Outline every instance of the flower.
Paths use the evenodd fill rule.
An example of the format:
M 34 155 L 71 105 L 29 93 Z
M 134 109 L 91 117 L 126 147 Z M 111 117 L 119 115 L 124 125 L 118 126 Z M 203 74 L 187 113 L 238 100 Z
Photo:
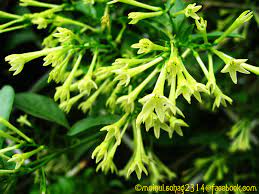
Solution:
M 171 180 L 177 177 L 177 175 L 173 172 L 161 161 L 159 159 L 153 152 L 149 151 L 148 154 L 149 159 L 150 163 L 149 167 L 150 171 L 150 175 L 151 183 L 154 185 L 158 185 L 160 181 L 161 182 L 165 182 L 167 180 L 173 181 Z
M 62 109 L 64 112 L 69 113 L 73 105 L 81 98 L 85 95 L 86 95 L 86 92 L 83 92 L 79 94 L 80 95 L 75 96 L 72 98 L 68 100 L 64 101 L 63 100 L 59 106 L 61 110 Z
M 196 24 L 198 30 L 202 32 L 206 32 L 207 24 L 207 20 L 204 20 L 201 16 L 200 18 L 195 20 L 195 24 Z
M 100 162 L 97 167 L 97 171 L 100 169 L 106 173 L 110 170 L 112 173 L 118 170 L 113 162 L 113 158 L 117 149 L 121 142 L 121 139 L 127 128 L 128 127 L 127 118 L 129 114 L 127 112 L 120 120 L 113 124 L 104 127 L 99 131 L 107 131 L 107 133 L 105 138 L 103 142 L 98 146 L 97 146 L 92 155 L 92 159 L 96 158 L 96 163 Z M 121 132 L 120 129 L 124 124 L 124 126 Z
M 39 14 L 35 14 L 32 20 L 31 21 L 32 23 L 38 25 L 37 29 L 43 29 L 47 28 L 47 27 L 50 22 L 49 20 L 43 17 Z
M 63 102 L 69 99 L 70 97 L 70 85 L 66 84 L 63 84 L 63 85 L 56 88 L 56 91 L 54 96 L 54 100 L 57 101 L 59 98 L 61 102 Z
M 133 0 L 113 0 L 107 3 L 108 4 L 113 4 L 119 2 L 132 5 L 135 6 L 147 9 L 154 11 L 158 11 L 162 9 L 159 7 L 151 6 L 147 4 L 143 3 Z
M 96 100 L 97 98 L 104 89 L 106 86 L 108 82 L 108 80 L 107 80 L 97 89 L 99 90 L 95 91 L 96 92 L 92 94 L 86 101 L 81 103 L 82 104 L 79 104 L 78 108 L 82 110 L 85 113 L 91 108 L 93 104 Z
M 92 78 L 88 75 L 86 76 L 81 80 L 79 82 L 78 87 L 80 91 L 81 92 L 86 91 L 87 95 L 89 95 L 90 94 L 92 89 L 96 89 L 98 88 L 97 84 L 92 80 Z
M 231 25 L 219 38 L 214 41 L 215 44 L 217 44 L 223 40 L 225 38 L 231 33 L 237 29 L 242 25 L 250 20 L 253 16 L 253 12 L 249 10 L 245 11 L 231 24 Z
M 57 32 L 53 34 L 53 37 L 58 38 L 59 42 L 61 43 L 68 42 L 68 43 L 72 41 L 75 37 L 75 35 L 71 30 L 64 28 L 60 27 L 57 27 Z
M 133 19 L 128 23 L 131 24 L 136 24 L 141 20 L 153 17 L 156 17 L 161 15 L 164 13 L 161 11 L 157 11 L 159 12 L 147 12 L 149 13 L 145 12 L 132 12 L 128 14 L 128 18 L 131 19 Z
M 114 113 L 116 106 L 116 101 L 118 97 L 118 94 L 122 88 L 122 86 L 118 84 L 113 91 L 110 96 L 107 100 L 106 102 L 106 106 L 107 106 L 111 109 L 112 113 Z M 112 84 L 114 84 L 113 82 Z
M 28 159 L 33 155 L 39 152 L 44 149 L 44 146 L 41 146 L 36 149 L 32 151 L 20 154 L 14 154 L 11 159 L 8 160 L 8 162 L 15 162 L 16 164 L 15 169 L 17 169 L 21 167 L 25 161 L 26 160 Z
M 249 120 L 242 120 L 240 121 L 239 121 L 233 126 L 228 134 L 228 135 L 233 141 L 230 148 L 230 151 L 233 152 L 240 150 L 241 151 L 246 151 L 251 149 L 250 140 L 251 133 L 250 133 L 253 126 L 252 127 L 252 122 L 249 122 Z
M 232 99 L 226 95 L 222 93 L 222 92 L 217 85 L 216 87 L 213 94 L 214 94 L 215 98 L 216 97 L 213 105 L 213 109 L 214 111 L 215 107 L 219 107 L 221 103 L 225 108 L 227 106 L 226 102 L 230 102 L 228 103 L 232 104 Z
M 148 118 L 153 112 L 156 113 L 157 116 L 159 120 L 163 123 L 165 119 L 165 112 L 167 112 L 169 110 L 174 113 L 182 114 L 181 113 L 181 112 L 169 99 L 162 95 L 158 95 L 153 93 L 146 96 L 139 100 L 140 103 L 144 105 L 143 106 L 142 110 L 138 116 L 137 119 L 137 124 L 138 126 L 141 122 L 145 122 Z
M 177 134 L 181 136 L 183 136 L 183 133 L 181 127 L 189 127 L 189 125 L 185 123 L 182 119 L 179 119 L 173 116 L 172 116 L 168 118 L 169 120 L 170 125 L 171 129 L 171 133 L 170 131 L 169 136 L 171 138 L 173 134 L 173 133 L 175 130 Z
M 19 122 L 21 126 L 28 125 L 26 126 L 32 127 L 32 123 L 31 125 L 30 121 L 28 121 L 27 116 L 28 116 L 26 113 L 25 115 L 21 115 L 17 120 L 17 122 Z
M 225 67 L 220 71 L 223 73 L 229 73 L 232 80 L 236 85 L 237 83 L 237 72 L 243 73 L 246 74 L 250 74 L 250 72 L 245 69 L 242 65 L 243 64 L 248 60 L 246 59 L 233 59 L 228 62 L 230 63 L 227 63 Z
M 244 73 L 244 74 L 248 74 L 250 73 L 249 71 L 245 69 L 246 65 L 246 63 L 247 59 L 235 59 L 230 56 L 229 56 L 222 52 L 215 49 L 213 49 L 213 52 L 224 61 L 226 65 L 224 67 L 221 71 L 223 73 L 229 73 L 232 80 L 236 85 L 237 83 L 237 72 Z
M 134 152 L 131 158 L 123 170 L 119 171 L 121 175 L 125 175 L 126 178 L 129 178 L 130 174 L 135 171 L 137 176 L 140 181 L 142 173 L 143 171 L 147 176 L 148 174 L 148 172 L 145 166 L 145 164 L 148 165 L 149 163 L 149 159 L 145 152 L 143 144 L 141 132 L 140 128 L 137 128 L 136 125 L 135 120 L 133 123 L 133 127 L 134 145 Z
M 24 67 L 24 64 L 29 62 L 35 59 L 43 56 L 49 53 L 50 52 L 54 51 L 56 49 L 44 49 L 40 51 L 31 52 L 20 54 L 13 54 L 6 57 L 5 56 L 5 61 L 9 63 L 11 65 L 11 69 L 10 67 L 9 71 L 14 71 L 14 74 L 12 75 L 16 75 L 20 73 Z
M 156 58 L 149 62 L 140 66 L 134 67 L 136 68 L 126 69 L 117 69 L 112 71 L 117 74 L 117 75 L 114 80 L 116 81 L 119 80 L 119 85 L 123 85 L 127 86 L 130 82 L 130 79 L 135 76 L 141 73 L 146 70 L 155 65 L 163 60 L 163 56 Z
M 196 20 L 198 20 L 200 17 L 195 13 L 197 12 L 203 7 L 200 5 L 196 6 L 196 3 L 192 3 L 194 4 L 190 4 L 185 8 L 184 12 L 186 17 L 191 17 Z
M 121 107 L 127 112 L 133 112 L 134 110 L 134 102 L 139 94 L 143 89 L 150 81 L 159 71 L 157 68 L 142 82 L 131 92 L 127 95 L 119 97 L 116 103 L 119 104 L 121 104 Z
M 145 126 L 147 133 L 149 130 L 149 129 L 153 127 L 154 129 L 154 134 L 157 139 L 159 139 L 160 135 L 160 129 L 164 129 L 162 130 L 167 131 L 171 139 L 170 132 L 171 134 L 171 130 L 170 128 L 166 123 L 165 121 L 163 122 L 162 123 L 156 114 L 152 112 L 147 118 L 145 121 Z
M 120 58 L 116 59 L 114 63 L 112 63 L 113 66 L 117 66 L 119 69 L 119 67 L 122 68 L 127 68 L 138 65 L 139 64 L 145 63 L 150 61 L 153 59 L 151 58 L 138 59 L 136 58 Z
M 191 97 L 193 94 L 195 98 L 200 102 L 202 101 L 201 99 L 200 92 L 202 92 L 209 93 L 207 89 L 206 90 L 206 86 L 200 83 L 196 82 L 197 81 L 193 78 L 186 72 L 186 79 L 183 74 L 181 72 L 177 74 L 178 81 L 177 86 L 176 93 L 176 97 L 180 96 L 178 95 L 183 95 L 183 97 L 188 101 L 186 102 L 191 103 Z
M 134 48 L 138 48 L 139 49 L 137 53 L 140 54 L 144 53 L 148 53 L 152 51 L 158 50 L 159 51 L 168 51 L 169 49 L 169 48 L 158 45 L 153 43 L 153 42 L 146 38 L 139 40 L 139 43 L 134 44 L 130 47 Z

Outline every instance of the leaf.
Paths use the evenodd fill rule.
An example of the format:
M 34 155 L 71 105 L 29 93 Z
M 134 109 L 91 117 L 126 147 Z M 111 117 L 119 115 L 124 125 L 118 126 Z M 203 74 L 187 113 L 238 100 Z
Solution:
M 9 117 L 12 110 L 14 99 L 15 93 L 12 87 L 10 86 L 4 86 L 0 91 L 0 116 L 5 119 L 8 120 L 9 120 Z M 3 139 L 1 137 L 0 142 L 0 148 L 2 148 Z M 4 127 L 1 123 L 0 125 L 0 130 L 3 130 L 4 128 Z
M 79 121 L 72 126 L 68 133 L 69 136 L 73 136 L 85 131 L 86 130 L 93 127 L 101 125 L 105 125 L 113 123 L 117 121 L 119 117 L 116 115 L 105 115 L 107 116 L 90 117 L 87 118 Z
M 15 96 L 15 106 L 19 109 L 33 116 L 56 123 L 67 128 L 69 127 L 69 125 L 64 113 L 59 108 L 57 104 L 51 99 L 47 97 L 33 93 L 20 93 Z

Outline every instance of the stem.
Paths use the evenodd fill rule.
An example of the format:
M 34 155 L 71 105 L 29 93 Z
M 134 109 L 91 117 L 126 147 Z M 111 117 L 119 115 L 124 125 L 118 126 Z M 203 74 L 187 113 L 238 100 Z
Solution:
M 66 84 L 71 85 L 72 81 L 77 70 L 79 66 L 82 59 L 83 55 L 84 54 L 80 53 L 76 62 L 72 70 L 64 84 L 65 85 Z
M 18 171 L 15 169 L 13 170 L 0 170 L 0 175 L 14 173 L 16 173 Z
M 71 24 L 76 25 L 81 27 L 85 27 L 83 28 L 88 29 L 94 32 L 99 32 L 99 30 L 88 25 L 81 22 L 76 21 L 71 19 L 60 16 L 56 16 L 56 20 L 57 20 L 63 24 Z
M 97 49 L 95 52 L 94 50 L 94 55 L 91 63 L 88 71 L 87 75 L 92 76 L 93 70 L 96 64 L 97 56 L 98 58 L 98 53 L 99 53 Z
M 9 22 L 2 25 L 0 25 L 0 30 L 4 29 L 14 24 L 19 23 L 25 20 L 22 18 L 20 18 Z
M 199 55 L 196 51 L 193 51 L 193 53 L 197 61 L 201 68 L 207 79 L 209 79 L 209 73 L 205 65 Z
M 157 58 L 152 61 L 150 61 L 150 62 L 140 66 L 130 69 L 129 70 L 129 74 L 131 74 L 131 78 L 132 77 L 142 72 L 151 67 L 160 62 L 164 59 L 161 55 L 160 57 Z
M 16 19 L 18 19 L 22 17 L 22 16 L 17 15 L 8 13 L 3 11 L 0 11 L 0 18 Z
M 31 6 L 38 7 L 51 8 L 55 8 L 60 7 L 60 5 L 45 3 L 32 0 L 21 0 L 21 1 L 20 5 L 23 6 Z
M 1 130 L 0 131 L 0 137 L 5 137 L 3 138 L 9 139 L 15 142 L 21 143 L 22 141 L 8 134 Z
M 160 71 L 156 68 L 139 86 L 132 91 L 132 94 L 134 94 L 134 99 L 136 99 L 138 95 L 143 89 L 150 81 L 150 80 Z
M 10 123 L 4 119 L 0 117 L 0 123 L 1 123 L 10 129 L 15 132 L 27 141 L 31 143 L 33 143 L 33 140 L 27 136 L 14 126 Z
M 20 148 L 22 145 L 23 144 L 19 144 L 17 145 L 16 145 L 2 149 L 0 151 L 0 155 L 5 153 L 6 152 L 16 149 Z

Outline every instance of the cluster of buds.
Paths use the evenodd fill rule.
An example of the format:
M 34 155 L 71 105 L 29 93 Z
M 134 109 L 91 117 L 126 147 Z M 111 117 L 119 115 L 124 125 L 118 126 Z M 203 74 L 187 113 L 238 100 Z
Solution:
M 11 65 L 10 69 L 16 75 L 22 71 L 24 64 L 40 57 L 44 57 L 44 66 L 53 66 L 49 76 L 49 81 L 53 80 L 59 85 L 56 89 L 54 99 L 60 102 L 60 108 L 69 113 L 73 105 L 82 100 L 78 107 L 85 113 L 90 110 L 101 95 L 107 97 L 106 104 L 110 112 L 123 115 L 119 121 L 100 130 L 107 131 L 105 139 L 95 150 L 92 155 L 98 164 L 97 170 L 117 172 L 128 177 L 135 171 L 139 180 L 143 172 L 147 175 L 149 171 L 156 174 L 166 174 L 170 177 L 176 177 L 169 169 L 161 167 L 161 162 L 150 152 L 146 151 L 142 137 L 142 129 L 144 128 L 148 131 L 153 128 L 155 137 L 159 138 L 162 130 L 168 133 L 171 139 L 175 131 L 179 136 L 183 135 L 182 127 L 189 127 L 184 120 L 184 115 L 177 104 L 181 96 L 190 104 L 193 96 L 200 103 L 202 103 L 202 95 L 209 95 L 215 98 L 213 109 L 221 105 L 226 106 L 227 102 L 232 104 L 232 99 L 223 93 L 217 84 L 214 71 L 213 56 L 216 56 L 223 60 L 226 65 L 221 72 L 229 73 L 234 83 L 237 83 L 236 72 L 259 74 L 259 68 L 248 64 L 245 59 L 236 59 L 222 52 L 215 46 L 236 29 L 252 18 L 252 12 L 247 11 L 240 15 L 236 21 L 217 39 L 213 43 L 209 43 L 207 32 L 207 21 L 197 14 L 201 6 L 192 3 L 182 10 L 168 15 L 173 18 L 182 15 L 194 19 L 198 30 L 202 34 L 206 48 L 208 60 L 208 69 L 199 53 L 205 50 L 190 46 L 182 48 L 174 34 L 167 33 L 167 38 L 161 42 L 154 42 L 146 38 L 140 39 L 138 43 L 132 45 L 131 47 L 138 50 L 136 55 L 129 55 L 132 57 L 118 58 L 112 63 L 101 48 L 107 48 L 102 39 L 94 40 L 88 36 L 98 36 L 107 28 L 111 28 L 109 9 L 106 7 L 99 27 L 94 28 L 89 25 L 55 14 L 66 7 L 50 4 L 41 3 L 31 0 L 23 0 L 21 5 L 47 7 L 46 11 L 28 16 L 20 16 L 0 12 L 0 16 L 14 21 L 0 26 L 1 30 L 19 22 L 29 21 L 41 28 L 47 27 L 49 23 L 56 25 L 56 29 L 43 42 L 45 47 L 42 51 L 10 55 L 5 58 Z M 117 148 L 121 143 L 124 134 L 131 125 L 133 132 L 134 145 L 133 155 L 123 170 L 118 171 L 113 160 Z M 133 0 L 112 0 L 108 5 L 120 2 L 133 6 L 149 10 L 151 12 L 133 12 L 129 13 L 130 24 L 136 24 L 141 20 L 161 16 L 168 11 L 159 7 L 153 6 Z M 198 81 L 186 67 L 186 59 L 189 55 L 193 55 L 207 80 L 206 84 Z M 80 27 L 80 31 L 74 31 L 60 26 L 65 24 L 72 24 Z M 86 56 L 91 58 L 88 66 Z M 91 31 L 91 35 L 85 33 L 87 29 Z M 98 1 L 84 1 L 91 4 Z

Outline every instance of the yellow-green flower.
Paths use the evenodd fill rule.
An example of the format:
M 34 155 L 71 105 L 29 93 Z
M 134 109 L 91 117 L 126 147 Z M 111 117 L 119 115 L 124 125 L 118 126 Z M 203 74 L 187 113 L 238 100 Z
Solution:
M 164 13 L 161 11 L 157 11 L 159 12 L 132 12 L 128 14 L 128 18 L 131 19 L 133 19 L 128 23 L 131 24 L 136 24 L 141 20 L 153 17 L 156 17 L 161 15 Z

